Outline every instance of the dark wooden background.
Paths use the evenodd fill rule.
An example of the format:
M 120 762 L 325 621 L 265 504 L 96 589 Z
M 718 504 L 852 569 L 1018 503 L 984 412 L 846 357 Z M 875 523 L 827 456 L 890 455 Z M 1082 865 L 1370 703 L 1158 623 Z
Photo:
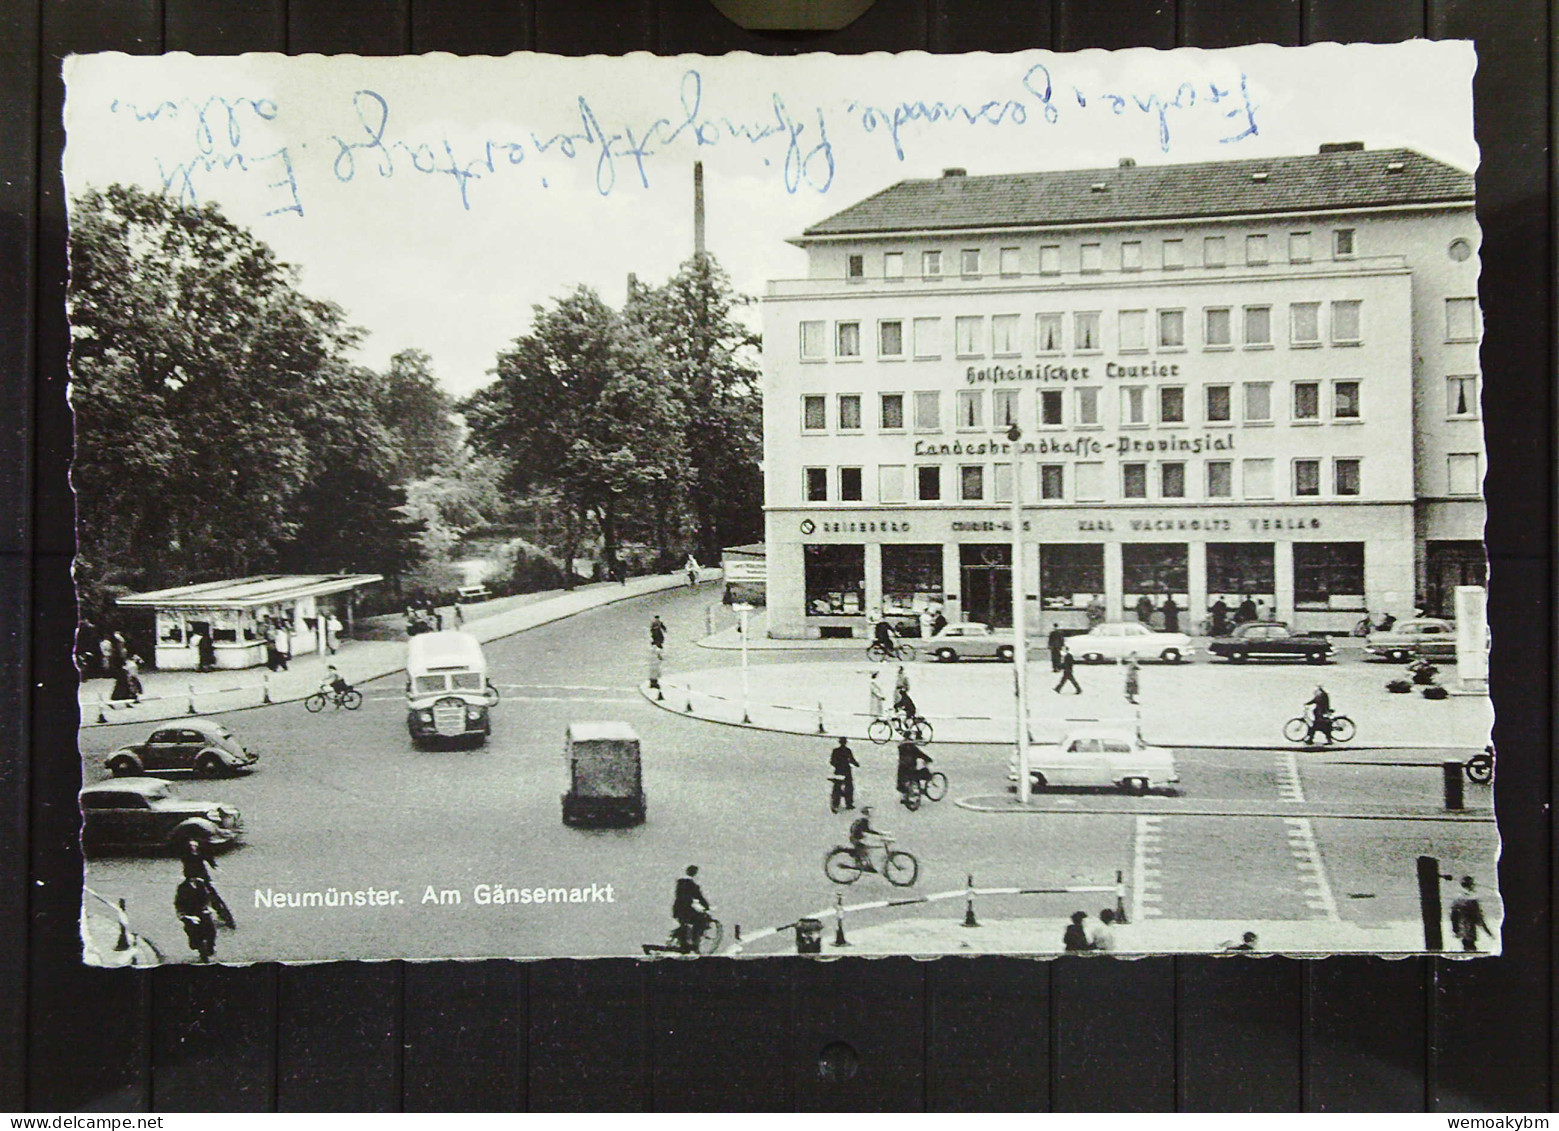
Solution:
M 742 31 L 696 0 L 0 0 L 0 755 L 0 1109 L 313 1110 L 813 1108 L 1113 1110 L 1541 1110 L 1553 1100 L 1552 764 L 1553 270 L 1550 49 L 1558 9 L 1534 0 L 885 0 L 840 33 L 764 37 Z M 658 963 L 545 961 L 97 971 L 78 965 L 74 670 L 69 666 L 73 511 L 66 478 L 72 438 L 65 396 L 64 235 L 60 59 L 71 52 L 503 53 L 941 51 L 1402 40 L 1420 37 L 1476 39 L 1486 385 L 1492 578 L 1505 957 L 1471 963 L 1427 959 L 1039 961 L 984 959 Z

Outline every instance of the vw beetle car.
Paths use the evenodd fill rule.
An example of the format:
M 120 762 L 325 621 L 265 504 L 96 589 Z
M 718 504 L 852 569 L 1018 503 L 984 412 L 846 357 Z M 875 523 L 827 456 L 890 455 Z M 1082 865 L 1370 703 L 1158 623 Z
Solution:
M 1070 637 L 1067 642 L 1072 654 L 1085 662 L 1100 662 L 1106 660 L 1123 660 L 1134 655 L 1140 660 L 1160 659 L 1174 664 L 1195 653 L 1189 635 L 1177 632 L 1159 632 L 1137 622 L 1100 624 L 1086 633 Z
M 1364 649 L 1367 655 L 1396 662 L 1403 662 L 1417 658 L 1448 660 L 1456 658 L 1456 631 L 1453 622 L 1437 618 L 1415 618 L 1396 622 L 1390 630 L 1383 632 L 1373 632 L 1368 636 Z
M 1213 639 L 1208 646 L 1209 652 L 1237 663 L 1252 659 L 1272 658 L 1299 659 L 1312 663 L 1325 663 L 1333 656 L 1333 645 L 1325 637 L 1297 635 L 1285 624 L 1273 621 L 1259 621 L 1239 625 L 1228 635 Z
M 181 799 L 175 796 L 168 782 L 155 778 L 114 778 L 80 790 L 79 801 L 83 818 L 82 845 L 87 854 L 110 850 L 177 850 L 193 837 L 215 848 L 238 843 L 243 831 L 241 816 L 236 807 L 220 802 Z
M 1058 744 L 1032 746 L 1029 757 L 1031 788 L 1041 791 L 1051 786 L 1117 787 L 1129 793 L 1140 794 L 1177 785 L 1180 781 L 1172 750 L 1148 745 L 1130 725 L 1088 725 L 1072 729 Z M 1008 778 L 1015 790 L 1018 775 L 1017 758 L 1015 753 L 1009 760 Z
M 197 775 L 209 777 L 221 776 L 251 770 L 258 760 L 258 755 L 244 747 L 226 727 L 212 720 L 193 718 L 159 727 L 143 742 L 118 748 L 106 757 L 106 767 L 115 776 L 137 776 L 165 771 L 191 771 Z

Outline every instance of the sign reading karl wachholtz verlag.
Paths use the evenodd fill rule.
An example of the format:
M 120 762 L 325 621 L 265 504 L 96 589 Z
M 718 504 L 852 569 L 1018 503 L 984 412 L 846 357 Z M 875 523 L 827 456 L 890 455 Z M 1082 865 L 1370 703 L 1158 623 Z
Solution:
M 1415 44 L 999 56 L 496 58 L 75 57 L 66 63 L 78 557 L 85 959 L 93 963 L 479 957 L 1248 951 L 1497 954 L 1501 945 L 1486 635 L 1471 45 Z

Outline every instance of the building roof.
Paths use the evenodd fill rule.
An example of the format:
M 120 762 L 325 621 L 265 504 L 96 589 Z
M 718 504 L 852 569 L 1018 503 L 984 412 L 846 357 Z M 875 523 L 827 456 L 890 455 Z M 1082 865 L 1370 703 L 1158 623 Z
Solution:
M 1129 165 L 1100 169 L 972 176 L 951 169 L 940 178 L 904 180 L 806 229 L 801 240 L 910 230 L 1026 227 L 1354 209 L 1473 201 L 1473 175 L 1408 149 L 1329 149 L 1308 155 L 1170 165 Z
M 205 609 L 222 608 L 245 609 L 342 592 L 383 581 L 382 575 L 372 574 L 350 575 L 259 575 L 239 579 L 203 583 L 119 597 L 118 605 L 134 607 Z

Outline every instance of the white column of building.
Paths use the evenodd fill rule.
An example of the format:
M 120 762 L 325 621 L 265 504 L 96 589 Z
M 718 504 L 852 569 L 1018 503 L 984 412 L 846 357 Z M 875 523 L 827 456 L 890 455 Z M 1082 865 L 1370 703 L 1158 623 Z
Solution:
M 1275 607 L 1271 612 L 1271 618 L 1293 623 L 1295 602 L 1293 542 L 1285 540 L 1279 540 L 1274 543 L 1274 588 Z
M 1182 630 L 1190 634 L 1197 634 L 1202 622 L 1208 615 L 1207 568 L 1207 546 L 1205 542 L 1190 542 L 1188 546 L 1187 577 L 1189 607 L 1186 611 Z
M 868 621 L 884 613 L 881 558 L 882 552 L 882 544 L 867 542 L 864 548 L 864 586 L 865 610 Z M 872 624 L 868 623 L 865 627 L 868 637 L 872 629 Z
M 1122 545 L 1117 541 L 1106 541 L 1104 545 L 1104 596 L 1106 611 L 1106 620 L 1110 622 L 1118 622 L 1124 619 L 1125 614 L 1122 608 L 1123 594 L 1123 580 Z
M 943 543 L 943 589 L 944 593 L 955 597 L 944 611 L 944 615 L 950 622 L 963 621 L 964 596 L 962 589 L 960 549 L 958 543 Z

